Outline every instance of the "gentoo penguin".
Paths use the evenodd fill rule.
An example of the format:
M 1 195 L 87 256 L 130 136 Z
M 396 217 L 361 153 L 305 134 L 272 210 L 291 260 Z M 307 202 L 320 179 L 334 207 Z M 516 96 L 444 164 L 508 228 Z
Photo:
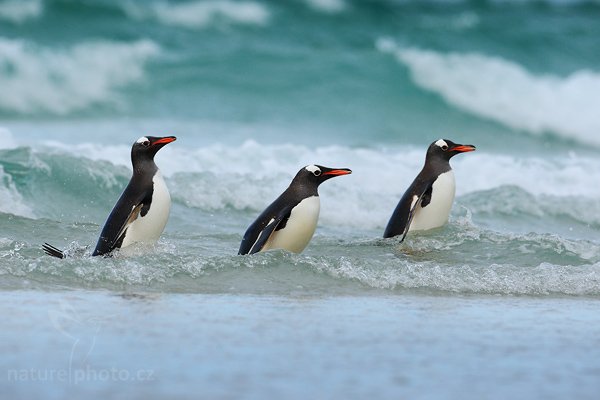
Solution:
M 449 215 L 455 195 L 455 180 L 453 171 L 449 163 L 450 158 L 459 153 L 474 151 L 476 146 L 458 144 L 446 139 L 439 139 L 430 145 L 427 151 L 425 165 L 402 197 L 390 219 L 384 233 L 384 238 L 402 235 L 401 243 L 409 231 L 418 230 L 427 230 L 442 226 L 448 221 Z
M 163 137 L 144 136 L 137 140 L 132 146 L 131 157 L 133 168 L 132 178 L 114 207 L 107 220 L 101 233 L 92 256 L 106 255 L 115 249 L 126 247 L 134 243 L 155 243 L 163 231 L 168 219 L 171 203 L 170 195 L 160 171 L 154 161 L 154 156 L 163 146 L 176 140 L 175 136 Z M 43 247 L 46 254 L 59 258 L 64 258 L 64 252 L 46 243 Z
M 315 165 L 310 165 L 301 169 L 294 178 L 288 188 L 270 205 L 261 213 L 254 223 L 247 229 L 240 246 L 238 255 L 251 254 L 272 249 L 284 249 L 296 253 L 302 252 L 308 244 L 316 229 L 320 208 L 318 189 L 319 185 L 330 178 L 351 173 L 351 169 L 336 169 Z

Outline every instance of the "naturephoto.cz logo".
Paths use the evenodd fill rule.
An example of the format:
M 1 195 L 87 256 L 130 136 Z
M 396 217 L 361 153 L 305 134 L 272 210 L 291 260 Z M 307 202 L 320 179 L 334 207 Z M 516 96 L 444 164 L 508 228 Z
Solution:
M 131 371 L 124 369 L 119 369 L 114 367 L 105 369 L 97 369 L 86 366 L 85 368 L 65 369 L 37 369 L 33 368 L 27 369 L 12 369 L 7 371 L 7 380 L 10 382 L 63 382 L 73 384 L 77 384 L 83 382 L 131 382 L 136 381 L 141 382 L 154 380 L 154 370 L 142 370 Z

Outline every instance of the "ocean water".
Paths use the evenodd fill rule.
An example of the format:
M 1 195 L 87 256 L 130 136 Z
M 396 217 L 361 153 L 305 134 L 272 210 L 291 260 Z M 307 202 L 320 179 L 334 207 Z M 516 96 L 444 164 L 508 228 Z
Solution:
M 210 0 L 204 1 L 0 0 L 0 294 L 2 315 L 0 387 L 1 397 L 228 398 L 363 398 L 370 395 L 385 398 L 596 398 L 600 388 L 600 113 L 600 2 L 582 0 L 412 0 Z M 104 221 L 130 177 L 130 146 L 140 135 L 178 136 L 156 156 L 174 201 L 168 226 L 157 246 L 130 249 L 107 259 L 89 258 Z M 277 250 L 247 258 L 235 255 L 246 227 L 286 186 L 301 166 L 314 163 L 352 169 L 354 173 L 322 184 L 320 225 L 309 247 L 300 256 Z M 426 146 L 440 137 L 476 145 L 478 151 L 453 158 L 458 192 L 449 223 L 441 229 L 409 235 L 404 243 L 380 237 L 395 205 L 423 164 Z M 44 256 L 40 245 L 47 241 L 68 251 L 65 261 Z

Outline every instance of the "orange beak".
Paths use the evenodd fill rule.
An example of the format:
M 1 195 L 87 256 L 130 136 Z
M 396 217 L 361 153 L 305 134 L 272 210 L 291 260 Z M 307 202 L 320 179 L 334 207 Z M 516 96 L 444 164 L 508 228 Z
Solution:
M 452 151 L 464 152 L 468 152 L 475 151 L 476 149 L 476 147 L 472 145 L 460 145 L 453 148 L 452 147 Z
M 337 176 L 350 174 L 353 172 L 349 169 L 336 169 L 326 172 L 325 172 L 321 175 L 330 175 Z
M 172 142 L 176 140 L 176 137 L 172 136 L 168 136 L 170 137 L 164 137 L 159 139 L 152 144 L 154 145 L 163 144 L 167 144 Z

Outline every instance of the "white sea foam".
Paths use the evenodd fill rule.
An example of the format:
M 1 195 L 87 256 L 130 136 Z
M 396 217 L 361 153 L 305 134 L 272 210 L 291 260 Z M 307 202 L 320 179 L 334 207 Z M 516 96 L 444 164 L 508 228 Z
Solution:
M 0 166 L 0 212 L 12 214 L 32 218 L 34 214 L 30 207 L 25 204 L 23 198 L 16 188 L 12 178 L 9 174 L 6 174 L 2 166 Z M 9 130 L 2 127 L 0 127 L 0 150 L 11 149 L 17 147 L 17 143 L 12 134 Z
M 69 49 L 54 49 L 38 46 L 25 41 L 0 38 L 0 108 L 26 114 L 41 111 L 62 115 L 74 111 L 83 109 L 95 103 L 119 102 L 117 88 L 139 81 L 144 77 L 144 64 L 159 53 L 159 47 L 152 42 L 145 40 L 129 43 L 101 42 L 90 42 L 77 45 Z
M 1 2 L 0 3 L 0 20 L 8 20 L 20 24 L 28 20 L 38 18 L 43 14 L 43 5 L 41 0 L 6 0 Z
M 494 264 L 483 267 L 472 266 L 467 264 L 449 267 L 440 266 L 438 262 L 430 262 L 398 261 L 395 266 L 381 262 L 375 270 L 371 261 L 344 258 L 333 262 L 319 258 L 320 263 L 314 263 L 317 270 L 323 271 L 334 277 L 355 280 L 372 287 L 383 289 L 414 289 L 461 293 L 494 294 L 540 295 L 556 294 L 581 296 L 586 295 L 597 296 L 600 292 L 600 263 L 581 266 L 561 266 L 544 262 L 533 268 L 528 268 L 507 264 Z
M 163 24 L 195 29 L 201 29 L 220 21 L 249 25 L 266 25 L 270 17 L 270 12 L 265 5 L 252 1 L 214 0 L 209 1 L 193 1 L 177 4 L 158 2 L 143 6 L 139 4 L 129 3 L 124 4 L 125 10 L 131 17 L 139 19 L 155 19 Z
M 471 114 L 499 122 L 509 127 L 535 134 L 550 132 L 568 139 L 573 139 L 583 143 L 600 146 L 600 121 L 596 104 L 600 104 L 600 73 L 587 70 L 580 70 L 564 78 L 550 75 L 534 75 L 518 64 L 499 58 L 473 53 L 441 53 L 433 51 L 401 47 L 389 39 L 379 39 L 376 44 L 379 50 L 393 55 L 409 69 L 413 80 L 418 86 L 438 94 L 448 103 Z
M 424 149 L 408 147 L 394 149 L 362 149 L 334 146 L 313 149 L 298 145 L 262 145 L 252 140 L 237 146 L 216 144 L 196 149 L 187 149 L 175 143 L 162 149 L 155 159 L 166 177 L 174 199 L 190 206 L 206 210 L 219 210 L 227 207 L 260 211 L 283 191 L 300 168 L 313 163 L 335 167 L 350 167 L 353 171 L 352 175 L 337 178 L 323 184 L 320 189 L 322 200 L 322 221 L 335 225 L 374 228 L 383 227 L 403 193 L 422 167 L 424 160 Z M 600 197 L 600 187 L 589 182 L 600 182 L 600 159 L 573 155 L 546 160 L 541 158 L 491 154 L 479 152 L 457 156 L 452 162 L 456 176 L 458 196 L 504 186 L 516 186 L 535 196 L 574 197 L 593 199 Z M 96 144 L 66 145 L 54 143 L 53 147 L 60 151 L 69 152 L 88 158 L 107 161 L 130 168 L 129 145 L 101 146 Z
M 347 3 L 343 0 L 305 0 L 306 4 L 313 9 L 320 12 L 335 14 L 344 11 L 347 7 Z
M 6 174 L 2 166 L 0 166 L 0 212 L 26 217 L 33 218 L 34 214 L 31 208 L 27 205 L 25 203 L 22 196 L 18 191 L 10 175 Z

